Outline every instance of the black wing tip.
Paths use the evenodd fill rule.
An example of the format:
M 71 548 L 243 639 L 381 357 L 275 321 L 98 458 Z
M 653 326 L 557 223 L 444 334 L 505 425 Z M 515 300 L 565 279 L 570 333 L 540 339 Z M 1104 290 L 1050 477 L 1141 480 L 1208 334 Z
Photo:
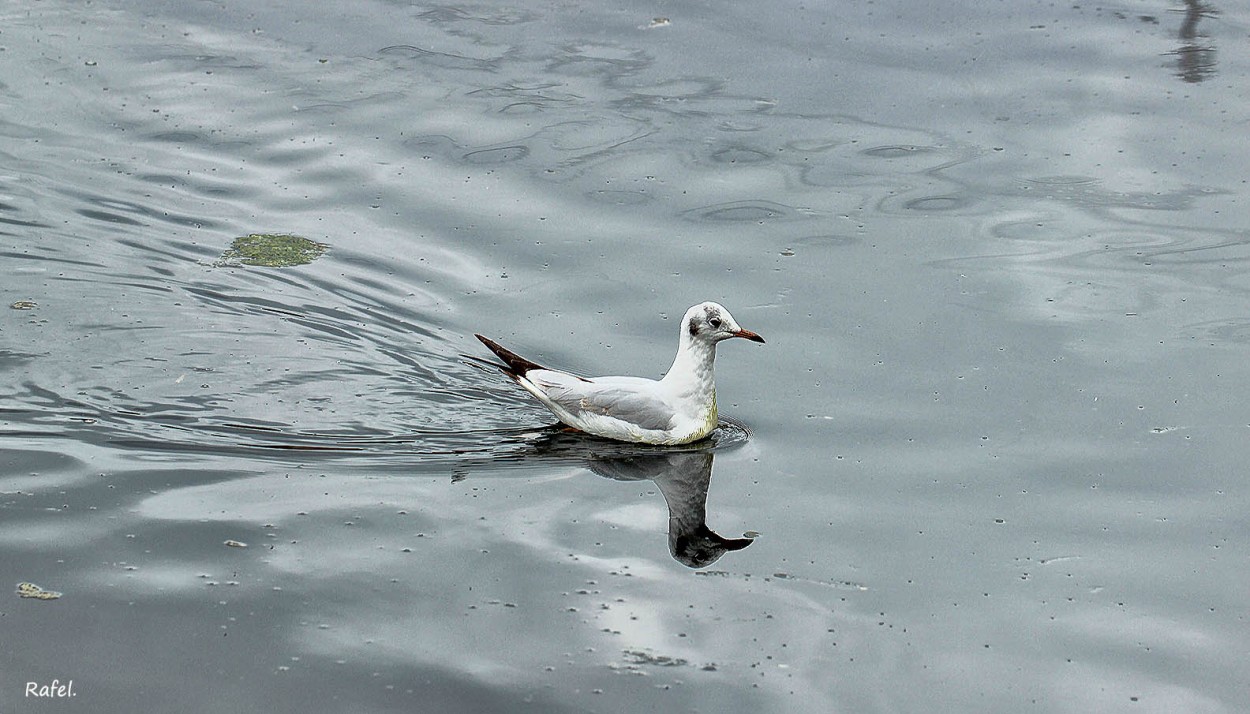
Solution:
M 474 333 L 475 337 L 480 341 L 505 363 L 505 365 L 497 365 L 508 375 L 515 378 L 523 375 L 531 370 L 547 368 L 526 359 L 503 347 L 496 342 L 480 334 Z

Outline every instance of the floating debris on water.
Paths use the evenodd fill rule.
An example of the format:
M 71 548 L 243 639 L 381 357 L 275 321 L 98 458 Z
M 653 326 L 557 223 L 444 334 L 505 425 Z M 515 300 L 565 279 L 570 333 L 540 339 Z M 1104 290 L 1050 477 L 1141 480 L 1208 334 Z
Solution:
M 62 598 L 62 592 L 47 590 L 31 582 L 19 582 L 16 587 L 16 592 L 19 597 L 26 598 L 44 600 L 52 600 Z
M 624 650 L 623 653 L 628 661 L 633 664 L 659 666 L 662 667 L 676 667 L 689 665 L 689 661 L 683 658 L 660 655 L 650 653 L 640 650 Z
M 869 589 L 865 584 L 844 580 L 826 580 L 799 576 L 784 572 L 776 572 L 772 574 L 771 579 L 781 580 L 785 580 L 808 583 L 843 590 L 868 591 Z
M 38 306 L 34 300 L 20 300 L 11 304 L 9 308 L 16 310 L 31 310 Z
M 306 264 L 318 258 L 326 252 L 328 246 L 299 236 L 287 234 L 250 234 L 235 239 L 230 248 L 220 257 L 219 266 L 242 265 L 268 267 L 288 267 Z
M 651 29 L 669 26 L 671 24 L 671 20 L 667 17 L 654 17 L 648 24 L 643 27 L 646 29 Z
M 244 548 L 249 547 L 247 543 L 231 539 L 224 541 L 224 545 L 231 547 L 240 548 Z

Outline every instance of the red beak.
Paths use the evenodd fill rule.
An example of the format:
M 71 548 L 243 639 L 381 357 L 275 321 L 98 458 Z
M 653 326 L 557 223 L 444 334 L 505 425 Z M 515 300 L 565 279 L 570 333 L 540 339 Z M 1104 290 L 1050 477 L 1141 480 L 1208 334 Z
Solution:
M 766 341 L 759 334 L 745 329 L 741 329 L 734 333 L 733 336 L 743 338 L 759 343 L 763 343 Z

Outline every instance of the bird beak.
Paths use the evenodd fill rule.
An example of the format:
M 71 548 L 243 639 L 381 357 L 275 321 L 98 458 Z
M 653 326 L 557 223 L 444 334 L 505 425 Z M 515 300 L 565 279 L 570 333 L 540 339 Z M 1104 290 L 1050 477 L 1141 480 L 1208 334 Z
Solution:
M 733 336 L 743 338 L 759 343 L 763 343 L 766 341 L 761 336 L 754 332 L 744 329 L 740 329 L 732 334 Z

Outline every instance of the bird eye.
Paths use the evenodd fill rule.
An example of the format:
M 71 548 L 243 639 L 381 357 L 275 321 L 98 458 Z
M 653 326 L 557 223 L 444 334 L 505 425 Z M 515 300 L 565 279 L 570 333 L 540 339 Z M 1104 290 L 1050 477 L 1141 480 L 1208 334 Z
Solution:
M 721 321 L 718 317 L 713 317 L 709 319 L 709 325 L 713 328 L 719 328 L 721 325 Z

